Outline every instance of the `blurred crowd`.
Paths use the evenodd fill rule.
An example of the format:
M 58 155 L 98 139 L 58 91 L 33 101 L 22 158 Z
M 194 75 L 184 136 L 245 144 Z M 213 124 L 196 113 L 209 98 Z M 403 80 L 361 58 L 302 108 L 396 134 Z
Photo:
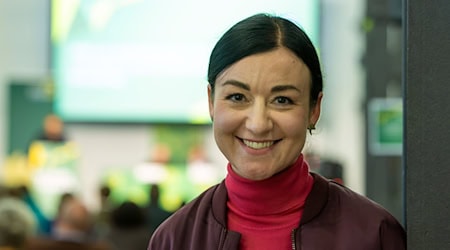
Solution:
M 172 153 L 168 146 L 157 144 L 152 148 L 148 159 L 133 169 L 132 174 L 142 179 L 132 179 L 140 184 L 137 198 L 130 194 L 120 192 L 122 187 L 130 188 L 126 174 L 120 187 L 115 186 L 105 177 L 102 183 L 110 183 L 114 188 L 101 183 L 98 189 L 99 206 L 93 210 L 88 207 L 81 195 L 77 173 L 78 149 L 65 134 L 63 120 L 55 114 L 50 113 L 43 118 L 40 130 L 29 140 L 26 160 L 17 165 L 12 165 L 4 170 L 0 185 L 0 250 L 77 249 L 89 249 L 122 250 L 146 249 L 151 236 L 158 226 L 189 199 L 189 197 L 171 197 L 169 203 L 165 194 L 173 192 L 167 191 L 169 172 L 168 164 Z M 197 193 L 216 182 L 218 175 L 210 164 L 206 164 L 203 148 L 195 147 L 188 154 L 188 167 L 186 173 L 194 181 L 191 189 L 183 187 L 185 194 Z M 14 174 L 23 167 L 26 178 L 16 178 Z M 175 177 L 177 172 L 172 169 Z M 160 201 L 165 202 L 163 207 Z
M 158 186 L 154 184 L 149 187 L 150 203 L 143 205 L 139 205 L 130 200 L 126 200 L 118 204 L 110 202 L 109 198 L 110 192 L 109 187 L 105 186 L 100 187 L 99 192 L 101 203 L 101 208 L 95 212 L 90 211 L 81 198 L 72 193 L 63 193 L 60 197 L 57 207 L 57 212 L 53 218 L 49 218 L 43 214 L 41 210 L 30 194 L 25 186 L 10 188 L 0 187 L 0 249 L 10 250 L 71 249 L 125 250 L 146 249 L 149 240 L 156 227 L 172 213 L 164 210 L 159 204 L 159 193 Z

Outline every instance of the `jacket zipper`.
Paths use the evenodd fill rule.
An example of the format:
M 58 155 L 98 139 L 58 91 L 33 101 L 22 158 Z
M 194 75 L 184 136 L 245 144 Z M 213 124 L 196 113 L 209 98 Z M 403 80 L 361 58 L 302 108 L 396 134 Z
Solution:
M 293 229 L 291 233 L 291 242 L 292 250 L 296 250 L 295 236 L 296 230 L 297 229 Z
M 219 242 L 219 248 L 217 249 L 222 250 L 224 246 L 223 247 L 225 239 L 226 238 L 227 230 L 226 228 L 223 228 L 222 231 Z

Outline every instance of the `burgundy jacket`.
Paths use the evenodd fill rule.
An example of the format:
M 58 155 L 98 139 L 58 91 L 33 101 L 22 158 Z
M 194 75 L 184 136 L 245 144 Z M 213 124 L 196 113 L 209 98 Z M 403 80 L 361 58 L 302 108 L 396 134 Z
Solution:
M 365 197 L 354 192 L 349 189 L 334 182 L 325 179 L 319 175 L 312 173 L 314 180 L 314 185 L 306 201 L 300 224 L 291 234 L 292 242 L 292 249 L 297 250 L 399 250 L 406 249 L 406 234 L 404 229 L 392 215 L 379 205 Z M 147 250 L 239 250 L 240 233 L 228 230 L 226 226 L 227 210 L 227 192 L 224 181 L 206 191 L 194 200 L 183 207 L 165 221 L 153 234 Z

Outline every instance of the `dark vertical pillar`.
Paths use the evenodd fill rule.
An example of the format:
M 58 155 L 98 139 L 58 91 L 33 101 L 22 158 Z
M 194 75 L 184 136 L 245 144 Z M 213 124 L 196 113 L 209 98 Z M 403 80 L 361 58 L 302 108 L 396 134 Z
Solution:
M 366 195 L 384 207 L 403 223 L 404 212 L 403 201 L 403 177 L 401 153 L 385 154 L 378 154 L 371 152 L 370 147 L 372 143 L 369 138 L 372 131 L 369 128 L 369 111 L 370 102 L 375 99 L 392 98 L 397 98 L 401 99 L 401 83 L 402 79 L 401 72 L 402 65 L 401 61 L 402 57 L 401 40 L 402 36 L 401 7 L 401 0 L 367 0 L 366 21 L 366 53 L 363 59 L 366 75 L 366 93 L 365 91 L 366 102 L 364 107 L 366 114 L 366 153 L 365 157 L 366 165 Z
M 450 103 L 450 2 L 446 0 L 435 0 L 431 1 L 417 0 L 404 0 L 404 11 L 405 29 L 404 36 L 404 117 L 405 121 L 404 140 L 404 165 L 406 172 L 406 223 L 408 238 L 408 249 L 450 249 Z

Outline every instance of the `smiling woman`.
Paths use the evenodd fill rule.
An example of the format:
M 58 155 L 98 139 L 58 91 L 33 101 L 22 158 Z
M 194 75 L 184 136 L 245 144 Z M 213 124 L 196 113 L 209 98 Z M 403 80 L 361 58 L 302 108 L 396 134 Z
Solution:
M 334 249 L 340 250 L 355 249 L 405 249 L 405 231 L 395 218 L 379 205 L 347 188 L 311 172 L 302 154 L 308 130 L 313 129 L 319 119 L 322 97 L 322 75 L 318 56 L 312 43 L 303 30 L 286 18 L 265 14 L 257 14 L 235 24 L 220 38 L 211 53 L 208 72 L 208 91 L 209 113 L 213 122 L 214 137 L 219 148 L 229 162 L 227 168 L 228 174 L 223 182 L 211 188 L 179 210 L 159 227 L 152 236 L 148 249 Z
M 294 163 L 300 154 L 305 142 L 307 126 L 317 123 L 320 112 L 320 103 L 322 94 L 318 94 L 316 104 L 310 108 L 309 96 L 311 79 L 308 67 L 290 50 L 282 47 L 271 51 L 248 56 L 233 64 L 219 74 L 214 85 L 214 97 L 209 90 L 210 115 L 214 118 L 214 133 L 217 144 L 231 164 L 232 169 L 241 176 L 253 180 L 260 180 L 265 179 L 281 171 Z

